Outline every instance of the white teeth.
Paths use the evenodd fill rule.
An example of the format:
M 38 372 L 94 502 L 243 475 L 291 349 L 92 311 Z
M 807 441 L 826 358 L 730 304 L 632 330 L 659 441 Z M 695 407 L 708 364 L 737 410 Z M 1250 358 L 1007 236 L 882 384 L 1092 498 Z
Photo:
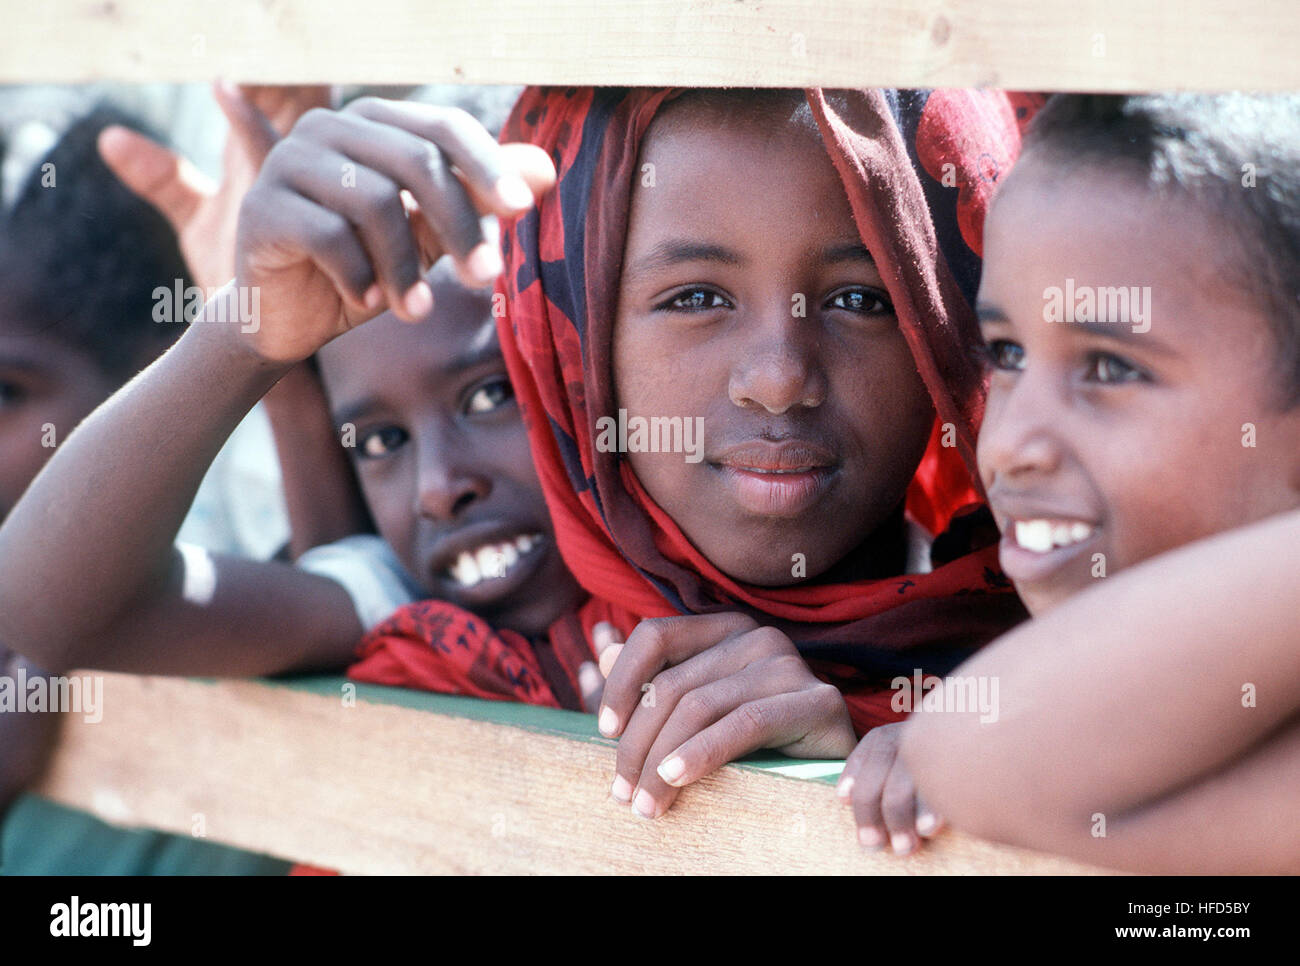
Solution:
M 1014 521 L 1014 540 L 1021 548 L 1040 553 L 1047 553 L 1055 547 L 1066 547 L 1087 540 L 1095 531 L 1091 525 L 1078 521 L 1056 521 L 1044 519 L 1022 521 Z
M 528 553 L 541 542 L 541 534 L 525 534 L 506 542 L 483 545 L 473 552 L 467 551 L 460 553 L 457 559 L 448 569 L 450 576 L 463 587 L 472 587 L 484 580 L 504 577 L 523 555 Z
M 1022 548 L 1041 553 L 1045 553 L 1051 550 L 1053 546 L 1051 524 L 1045 520 L 1036 520 L 1032 521 L 1017 521 L 1015 525 L 1015 540 Z
M 457 582 L 466 587 L 471 587 L 477 584 L 482 578 L 479 566 L 475 557 L 468 552 L 462 552 L 457 559 L 456 563 L 451 566 L 452 575 Z
M 480 548 L 476 553 L 476 560 L 482 579 L 502 577 L 504 568 L 499 545 L 489 545 Z

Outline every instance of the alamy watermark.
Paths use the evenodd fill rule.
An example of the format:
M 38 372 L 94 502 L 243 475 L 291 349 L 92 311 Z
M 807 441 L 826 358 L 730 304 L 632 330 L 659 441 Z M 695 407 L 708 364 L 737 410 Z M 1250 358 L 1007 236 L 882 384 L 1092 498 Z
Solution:
M 13 675 L 0 675 L 0 713 L 70 712 L 83 714 L 86 723 L 100 723 L 103 715 L 103 677 L 99 675 L 51 676 L 40 674 L 28 675 L 26 667 L 19 663 Z
M 687 463 L 699 463 L 703 458 L 704 419 L 700 416 L 693 417 L 629 416 L 626 409 L 619 409 L 617 417 L 605 416 L 597 418 L 595 447 L 598 452 L 641 453 L 683 453 Z
M 245 334 L 256 333 L 260 327 L 260 288 L 229 285 L 207 290 L 195 285 L 185 286 L 182 279 L 177 279 L 172 287 L 158 286 L 151 292 L 154 303 L 152 318 L 157 323 L 174 323 L 180 321 L 190 324 L 197 322 L 238 323 Z
M 1134 333 L 1145 333 L 1151 329 L 1151 288 L 1147 286 L 1114 286 L 1108 287 L 1076 286 L 1074 278 L 1066 278 L 1064 287 L 1051 286 L 1043 290 L 1043 320 L 1050 323 L 1103 324 L 1130 325 Z
M 892 679 L 890 686 L 895 692 L 891 700 L 891 708 L 898 713 L 933 712 L 942 711 L 952 713 L 979 712 L 981 724 L 997 722 L 999 714 L 999 685 L 997 677 L 980 675 L 939 677 L 925 674 L 919 669 L 915 669 L 911 677 L 899 676 Z

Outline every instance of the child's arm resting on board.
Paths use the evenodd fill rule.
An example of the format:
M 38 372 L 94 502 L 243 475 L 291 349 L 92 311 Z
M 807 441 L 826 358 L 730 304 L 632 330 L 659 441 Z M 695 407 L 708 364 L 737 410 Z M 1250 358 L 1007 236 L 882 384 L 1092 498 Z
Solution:
M 1188 873 L 1300 872 L 1300 641 L 1296 599 L 1300 580 L 1300 512 L 1291 512 L 1163 554 L 1108 579 L 999 639 L 953 674 L 996 678 L 1001 702 L 995 720 L 981 723 L 979 713 L 915 713 L 906 724 L 902 755 L 925 796 L 955 826 L 989 838 L 1068 855 L 1082 861 L 1149 872 Z

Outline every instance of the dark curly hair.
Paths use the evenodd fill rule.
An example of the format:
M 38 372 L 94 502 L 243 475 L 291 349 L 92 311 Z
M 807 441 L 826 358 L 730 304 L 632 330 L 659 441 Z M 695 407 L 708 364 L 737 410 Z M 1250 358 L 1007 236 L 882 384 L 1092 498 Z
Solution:
M 92 358 L 104 372 L 125 381 L 180 335 L 182 323 L 157 323 L 152 319 L 154 289 L 160 285 L 171 289 L 178 278 L 187 286 L 189 274 L 173 230 L 161 214 L 122 185 L 98 157 L 97 136 L 107 125 L 124 125 L 158 140 L 138 119 L 118 109 L 102 104 L 76 120 L 29 174 L 11 207 L 0 216 L 0 316 L 6 323 L 53 338 Z

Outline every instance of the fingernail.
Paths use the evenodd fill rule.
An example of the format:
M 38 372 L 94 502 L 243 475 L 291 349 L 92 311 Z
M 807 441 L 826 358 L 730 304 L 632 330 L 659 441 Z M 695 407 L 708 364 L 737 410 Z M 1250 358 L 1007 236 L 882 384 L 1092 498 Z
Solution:
M 858 829 L 858 839 L 861 846 L 871 849 L 879 849 L 883 843 L 881 834 L 874 826 L 865 826 Z
M 644 790 L 639 790 L 636 795 L 632 805 L 633 811 L 637 813 L 640 817 L 649 819 L 654 818 L 655 812 L 655 803 L 652 797 Z
M 421 318 L 430 312 L 433 306 L 433 299 L 431 290 L 428 284 L 422 280 L 411 287 L 403 298 L 403 305 L 407 313 L 414 318 Z
M 617 775 L 611 787 L 610 794 L 615 800 L 623 804 L 628 804 L 631 800 L 633 791 L 633 787 L 626 779 Z
M 364 299 L 364 304 L 367 309 L 375 309 L 383 302 L 383 293 L 378 284 L 374 284 L 365 292 Z
M 905 833 L 897 833 L 892 836 L 890 843 L 895 854 L 902 855 L 907 854 L 913 849 L 913 840 L 911 836 Z
M 842 799 L 846 799 L 849 797 L 854 784 L 854 778 L 851 776 L 845 776 L 840 781 L 836 789 L 836 796 Z
M 471 251 L 466 260 L 466 267 L 473 278 L 483 286 L 493 282 L 504 270 L 499 248 L 483 242 Z
M 676 756 L 671 756 L 663 761 L 658 767 L 657 771 L 661 778 L 670 785 L 675 784 L 678 779 L 682 776 L 685 770 L 685 764 L 683 760 Z
M 598 728 L 601 733 L 607 737 L 612 737 L 617 733 L 618 727 L 618 716 L 612 709 L 606 706 L 601 709 L 598 721 Z
M 612 644 L 600 653 L 599 666 L 602 673 L 608 678 L 624 646 L 623 644 Z
M 602 653 L 614 640 L 612 626 L 607 622 L 602 621 L 593 626 L 592 631 L 593 646 L 598 654 Z
M 922 814 L 917 818 L 916 825 L 918 833 L 922 835 L 927 835 L 935 831 L 938 825 L 938 820 L 936 816 L 927 812 Z
M 594 662 L 587 661 L 580 665 L 578 675 L 580 687 L 586 692 L 593 692 L 603 684 L 603 678 Z
M 502 176 L 496 183 L 495 187 L 499 198 L 509 207 L 513 209 L 526 209 L 531 207 L 534 201 L 532 193 L 527 184 L 518 174 L 511 173 Z

